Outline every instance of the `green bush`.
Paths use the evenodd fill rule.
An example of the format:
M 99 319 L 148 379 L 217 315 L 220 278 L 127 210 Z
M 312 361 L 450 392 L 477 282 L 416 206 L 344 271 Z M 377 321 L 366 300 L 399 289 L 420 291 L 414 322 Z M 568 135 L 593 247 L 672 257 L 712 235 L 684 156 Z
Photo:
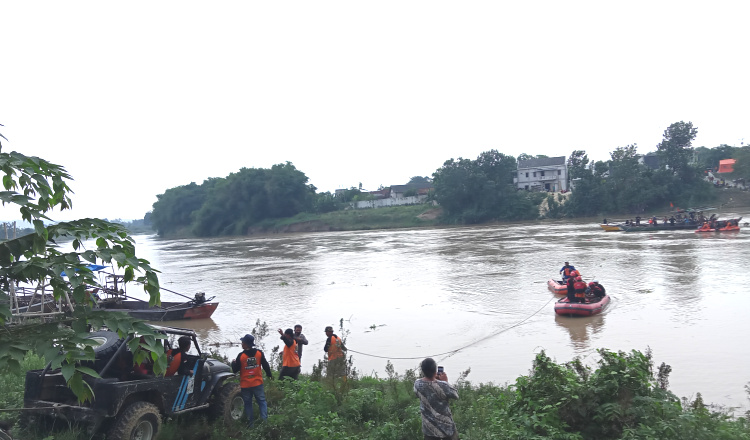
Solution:
M 574 440 L 645 439 L 674 440 L 689 439 L 750 440 L 750 426 L 746 418 L 737 418 L 707 408 L 699 394 L 693 402 L 681 401 L 666 389 L 671 368 L 664 364 L 655 369 L 650 351 L 615 352 L 599 349 L 599 360 L 595 368 L 586 367 L 578 360 L 566 363 L 557 363 L 543 352 L 536 356 L 529 374 L 518 378 L 513 384 L 500 386 L 491 384 L 473 385 L 465 380 L 469 370 L 461 374 L 456 383 L 460 399 L 451 404 L 453 415 L 462 439 L 478 440 L 503 439 Z M 412 390 L 416 374 L 412 369 L 400 376 L 388 362 L 385 378 L 367 377 L 331 378 L 322 373 L 315 376 L 302 375 L 299 380 L 266 381 L 266 391 L 269 407 L 269 420 L 251 429 L 246 428 L 244 422 L 229 427 L 213 424 L 194 414 L 166 422 L 160 436 L 162 440 L 187 438 L 210 439 L 293 439 L 297 440 L 338 439 L 410 440 L 422 438 L 419 402 Z M 7 406 L 20 405 L 23 377 L 17 373 L 14 379 L 3 378 L 0 397 Z M 54 438 L 87 438 L 82 429 L 73 429 L 68 432 L 54 432 Z M 20 438 L 40 438 L 39 433 L 24 433 Z

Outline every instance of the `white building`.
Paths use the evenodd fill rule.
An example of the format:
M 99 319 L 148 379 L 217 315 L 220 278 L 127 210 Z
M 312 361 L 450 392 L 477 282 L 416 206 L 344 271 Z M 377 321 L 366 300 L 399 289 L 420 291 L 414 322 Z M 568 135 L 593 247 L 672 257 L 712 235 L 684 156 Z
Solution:
M 569 190 L 568 181 L 568 173 L 565 156 L 558 157 L 524 160 L 518 161 L 518 166 L 517 177 L 513 179 L 518 189 L 524 189 L 534 191 L 549 191 L 556 192 Z

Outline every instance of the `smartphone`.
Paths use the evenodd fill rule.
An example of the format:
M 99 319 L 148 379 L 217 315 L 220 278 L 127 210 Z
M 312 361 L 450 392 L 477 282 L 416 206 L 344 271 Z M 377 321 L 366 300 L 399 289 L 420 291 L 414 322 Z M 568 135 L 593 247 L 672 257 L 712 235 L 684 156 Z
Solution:
M 443 374 L 444 372 L 444 367 L 442 366 L 438 366 L 437 369 L 437 373 L 439 374 Z

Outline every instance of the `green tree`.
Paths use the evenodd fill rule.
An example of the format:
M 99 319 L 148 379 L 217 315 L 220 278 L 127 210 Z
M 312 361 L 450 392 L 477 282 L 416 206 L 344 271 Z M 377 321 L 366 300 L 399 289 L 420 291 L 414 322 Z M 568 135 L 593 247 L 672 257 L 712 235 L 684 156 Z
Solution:
M 698 169 L 701 170 L 708 168 L 713 169 L 718 168 L 720 160 L 733 158 L 737 148 L 726 144 L 722 144 L 717 147 L 709 149 L 705 147 L 701 147 L 695 148 Z
M 585 151 L 586 150 L 575 150 L 570 154 L 567 163 L 571 180 L 572 179 L 580 179 L 591 176 L 591 171 L 586 168 L 589 163 L 589 159 Z
M 432 182 L 432 181 L 433 180 L 426 176 L 424 177 L 418 176 L 415 176 L 411 177 L 407 184 L 407 185 L 416 184 L 428 184 Z M 378 188 L 381 189 L 383 188 Z
M 338 209 L 338 204 L 334 195 L 329 192 L 317 193 L 313 202 L 312 211 L 319 214 L 324 213 L 330 212 L 334 211 Z
M 189 228 L 193 220 L 193 213 L 199 210 L 205 202 L 208 196 L 210 189 L 221 179 L 209 179 L 199 186 L 193 182 L 188 185 L 167 189 L 164 194 L 157 195 L 157 200 L 153 205 L 153 209 L 151 215 L 151 220 L 156 230 L 159 235 L 166 235 L 176 231 L 182 228 Z
M 481 153 L 476 160 L 476 164 L 485 177 L 498 185 L 512 184 L 517 171 L 517 163 L 516 159 L 492 149 Z
M 692 155 L 692 149 L 691 145 L 697 134 L 697 128 L 694 128 L 692 122 L 687 122 L 681 121 L 672 124 L 665 130 L 662 141 L 657 146 L 657 151 L 661 158 L 663 164 L 675 174 L 685 179 L 690 177 L 689 161 Z
M 733 172 L 731 175 L 732 178 L 737 179 L 743 179 L 750 180 L 750 146 L 743 146 L 735 151 L 733 157 L 736 161 L 733 167 Z
M 511 183 L 515 172 L 515 159 L 493 150 L 483 153 L 475 160 L 461 158 L 457 160 L 451 159 L 433 174 L 434 198 L 443 207 L 447 218 L 457 222 L 472 224 L 497 219 L 524 219 L 535 218 L 538 214 L 536 207 L 541 200 L 535 202 L 528 198 L 526 194 L 517 192 Z
M 62 368 L 62 374 L 73 391 L 81 401 L 92 398 L 92 390 L 83 379 L 84 375 L 97 375 L 94 371 L 82 365 L 81 361 L 94 359 L 94 354 L 87 337 L 89 325 L 95 328 L 105 325 L 111 330 L 126 333 L 155 334 L 149 328 L 125 315 L 93 311 L 86 291 L 89 286 L 98 286 L 99 282 L 87 265 L 91 263 L 113 264 L 123 271 L 125 282 L 136 281 L 141 283 L 152 305 L 159 303 L 159 284 L 156 270 L 152 269 L 148 261 L 137 258 L 133 240 L 122 226 L 102 220 L 91 218 L 53 224 L 47 214 L 56 209 L 70 209 L 72 204 L 68 182 L 72 178 L 63 167 L 37 157 L 29 157 L 17 152 L 5 153 L 0 150 L 0 169 L 3 174 L 4 191 L 0 192 L 1 202 L 18 206 L 21 218 L 34 225 L 35 233 L 0 243 L 0 281 L 3 285 L 0 301 L 0 324 L 4 327 L 0 338 L 0 369 L 18 369 L 25 355 L 31 351 L 43 357 L 55 368 Z M 49 287 L 55 299 L 70 301 L 76 307 L 64 314 L 46 320 L 21 319 L 15 316 L 7 299 L 7 291 L 18 284 Z M 137 338 L 132 346 L 138 360 L 143 361 L 146 352 L 137 349 L 139 343 Z M 72 251 L 65 251 L 57 244 L 62 240 L 71 240 Z M 157 374 L 165 363 L 163 356 L 155 356 Z
M 193 184 L 169 189 L 163 195 L 159 195 L 152 212 L 152 219 L 158 232 L 163 235 L 185 228 L 200 236 L 209 236 L 239 234 L 245 234 L 248 228 L 266 219 L 290 217 L 302 212 L 317 209 L 331 209 L 331 203 L 325 204 L 325 198 L 318 200 L 315 193 L 316 187 L 307 184 L 308 178 L 291 163 L 273 165 L 270 169 L 254 168 L 245 168 L 224 178 L 216 178 L 208 179 L 200 186 Z

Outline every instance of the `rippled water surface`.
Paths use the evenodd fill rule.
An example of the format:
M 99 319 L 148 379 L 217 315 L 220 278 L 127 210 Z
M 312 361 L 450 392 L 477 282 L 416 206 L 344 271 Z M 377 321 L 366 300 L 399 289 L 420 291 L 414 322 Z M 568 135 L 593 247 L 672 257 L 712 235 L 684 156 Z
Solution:
M 507 383 L 528 372 L 535 354 L 542 349 L 561 362 L 580 356 L 593 365 L 597 348 L 628 351 L 652 349 L 657 363 L 666 362 L 672 366 L 671 389 L 682 398 L 701 392 L 707 401 L 732 406 L 748 406 L 743 386 L 750 381 L 750 316 L 750 254 L 750 227 L 736 233 L 703 236 L 690 231 L 642 233 L 605 232 L 591 219 L 587 220 L 420 230 L 337 232 L 216 239 L 164 240 L 151 236 L 136 236 L 139 254 L 162 272 L 160 279 L 164 288 L 191 295 L 201 290 L 221 303 L 211 320 L 172 322 L 173 326 L 194 327 L 205 341 L 234 341 L 251 330 L 258 318 L 273 329 L 302 324 L 310 342 L 303 357 L 303 371 L 323 355 L 324 326 L 338 327 L 341 317 L 349 333 L 347 345 L 353 351 L 355 365 L 363 374 L 382 374 L 389 358 L 399 372 L 416 367 L 425 356 L 436 357 L 452 379 L 469 367 L 472 382 Z M 554 296 L 546 289 L 546 281 L 556 275 L 566 259 L 576 266 L 587 280 L 598 279 L 614 299 L 604 314 L 587 318 L 561 318 L 553 313 Z M 268 348 L 279 343 L 275 332 L 264 341 Z M 750 211 L 722 214 L 750 218 Z M 163 300 L 181 299 L 164 292 Z

